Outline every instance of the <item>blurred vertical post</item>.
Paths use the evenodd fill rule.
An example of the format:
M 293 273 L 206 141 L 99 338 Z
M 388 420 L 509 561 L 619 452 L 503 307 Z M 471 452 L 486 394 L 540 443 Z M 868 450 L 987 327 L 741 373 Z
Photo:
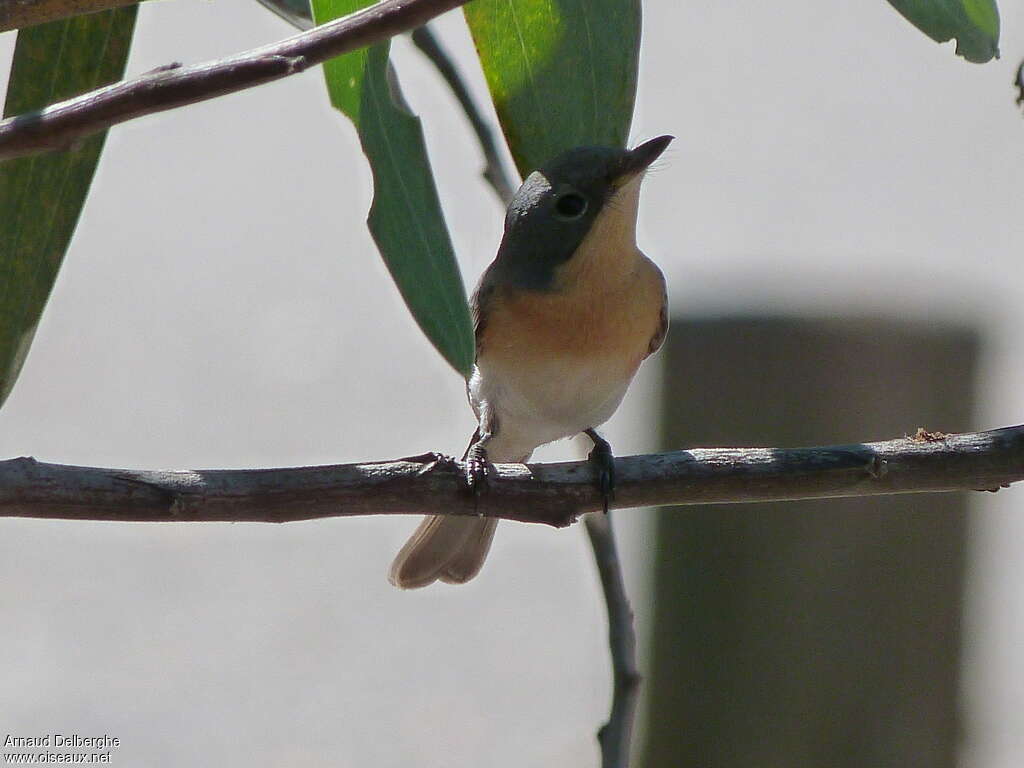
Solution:
M 958 691 L 964 561 L 966 495 L 938 494 L 659 510 L 655 521 L 652 641 L 645 681 L 647 712 L 642 765 L 646 768 L 822 768 L 953 768 L 959 739 Z M 664 352 L 663 448 L 722 445 L 814 445 L 887 438 L 924 428 L 956 432 L 970 427 L 978 344 L 976 333 L 960 327 L 916 325 L 897 320 L 675 319 Z

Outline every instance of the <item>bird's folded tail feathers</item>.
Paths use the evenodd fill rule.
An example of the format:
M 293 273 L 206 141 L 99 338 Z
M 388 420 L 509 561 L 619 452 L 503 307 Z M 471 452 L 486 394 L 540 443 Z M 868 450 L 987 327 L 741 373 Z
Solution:
M 476 525 L 459 552 L 449 560 L 439 578 L 443 582 L 451 584 L 462 584 L 475 577 L 480 570 L 489 552 L 498 520 L 497 518 L 484 518 Z
M 447 583 L 458 584 L 472 579 L 479 571 L 489 551 L 498 519 L 464 516 L 428 516 L 422 522 L 397 555 L 390 569 L 389 580 L 395 586 L 405 589 L 424 587 L 439 579 Z

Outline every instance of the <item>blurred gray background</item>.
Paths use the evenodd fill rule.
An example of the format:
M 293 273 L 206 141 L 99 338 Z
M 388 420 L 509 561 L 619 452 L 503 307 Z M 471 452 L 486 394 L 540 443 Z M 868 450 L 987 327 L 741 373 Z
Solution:
M 415 520 L 365 518 L 284 525 L 128 525 L 0 520 L 0 730 L 21 736 L 58 731 L 118 736 L 117 766 L 585 766 L 597 761 L 596 729 L 606 715 L 610 682 L 597 580 L 583 533 L 504 524 L 484 573 L 464 588 L 401 593 L 386 584 L 386 567 Z M 351 126 L 329 104 L 317 69 L 270 85 L 113 129 L 86 208 L 22 376 L 0 417 L 0 454 L 69 463 L 148 468 L 302 465 L 461 450 L 474 425 L 459 380 L 421 337 L 388 279 L 363 225 L 371 182 Z M 1024 50 L 1021 8 L 1003 1 L 1002 61 L 976 67 L 929 41 L 880 0 L 847 5 L 794 0 L 782 11 L 773 4 L 647 3 L 635 139 L 673 132 L 679 139 L 646 183 L 640 245 L 664 268 L 677 313 L 879 314 L 926 323 L 951 320 L 984 332 L 977 420 L 982 428 L 1024 422 L 1023 266 L 1024 117 L 1013 106 L 1012 73 Z M 1024 490 L 1015 488 L 974 501 L 965 623 L 963 767 L 1016 768 L 1024 758 Z M 482 160 L 452 97 L 406 41 L 397 42 L 394 54 L 408 99 L 423 115 L 442 199 L 467 283 L 471 286 L 495 252 L 502 210 L 478 176 Z M 176 0 L 142 4 L 128 75 L 173 61 L 196 62 L 278 39 L 293 30 L 250 0 Z M 648 363 L 607 432 L 619 454 L 655 449 L 656 363 Z M 649 513 L 620 513 L 628 577 L 642 631 L 648 626 Z M 438 25 L 481 97 L 485 93 L 460 16 L 452 13 Z M 14 36 L 0 35 L 0 70 L 6 73 Z M 574 456 L 565 443 L 540 451 L 540 460 Z

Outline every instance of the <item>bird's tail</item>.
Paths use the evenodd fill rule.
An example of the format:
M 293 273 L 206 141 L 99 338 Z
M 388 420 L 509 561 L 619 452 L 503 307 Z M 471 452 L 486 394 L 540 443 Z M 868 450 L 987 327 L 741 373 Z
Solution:
M 395 557 L 388 577 L 393 585 L 405 589 L 424 587 L 439 579 L 445 583 L 459 584 L 470 580 L 479 572 L 490 548 L 497 522 L 496 517 L 442 516 L 427 516 Z

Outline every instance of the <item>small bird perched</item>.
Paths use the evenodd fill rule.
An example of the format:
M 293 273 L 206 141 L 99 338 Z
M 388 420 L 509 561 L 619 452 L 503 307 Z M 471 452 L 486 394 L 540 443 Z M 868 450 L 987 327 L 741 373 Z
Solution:
M 476 343 L 476 362 L 466 390 L 479 424 L 465 455 L 467 485 L 476 493 L 486 481 L 488 462 L 526 462 L 537 446 L 585 432 L 595 444 L 589 459 L 597 465 L 606 505 L 614 485 L 614 460 L 609 444 L 594 431 L 615 412 L 641 362 L 660 348 L 668 328 L 665 281 L 659 268 L 638 249 L 635 236 L 641 182 L 647 168 L 659 157 L 674 137 L 661 135 L 630 150 L 606 147 L 581 147 L 564 153 L 533 173 L 523 182 L 508 206 L 502 240 L 496 257 L 483 275 L 471 301 Z M 401 588 L 424 587 L 438 580 L 457 585 L 477 575 L 489 550 L 497 522 L 495 517 L 427 516 L 397 555 L 390 569 L 389 581 Z

